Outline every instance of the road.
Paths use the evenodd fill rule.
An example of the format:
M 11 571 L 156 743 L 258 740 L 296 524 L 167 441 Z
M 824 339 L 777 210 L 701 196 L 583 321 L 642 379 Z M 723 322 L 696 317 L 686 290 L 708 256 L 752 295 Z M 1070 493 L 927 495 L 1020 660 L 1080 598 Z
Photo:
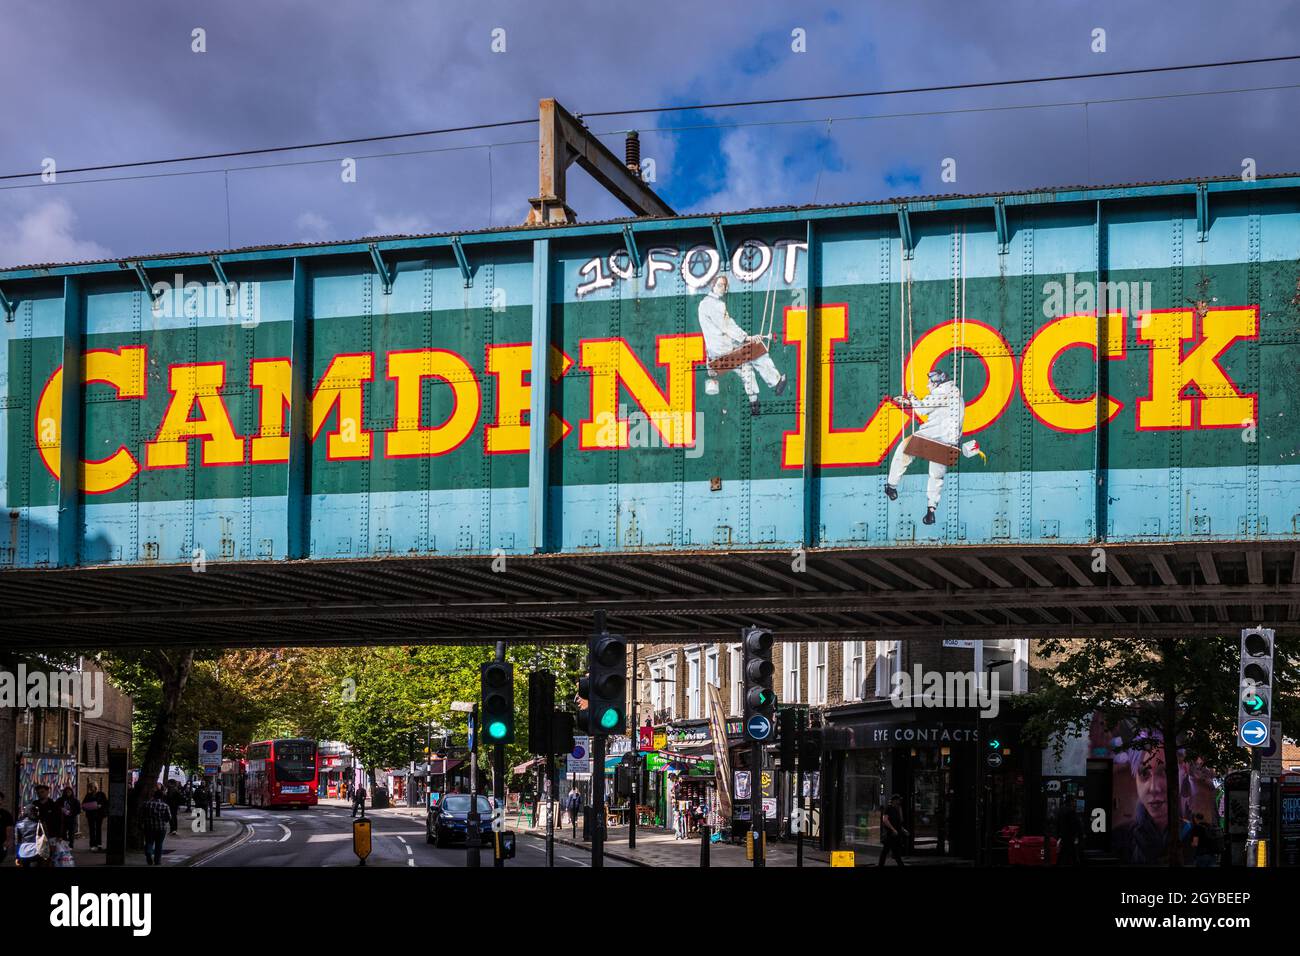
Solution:
M 234 808 L 223 809 L 222 816 L 242 821 L 250 829 L 235 843 L 200 862 L 198 866 L 221 867 L 304 867 L 357 866 L 357 859 L 352 850 L 352 818 L 348 809 L 322 805 L 302 810 Z M 366 812 L 372 824 L 372 850 L 366 866 L 443 867 L 466 867 L 466 848 L 459 846 L 440 849 L 426 843 L 423 819 L 405 812 L 382 810 Z M 517 841 L 517 855 L 506 866 L 544 867 L 545 863 L 544 841 L 522 836 Z M 558 867 L 585 867 L 590 865 L 588 851 L 556 843 L 554 864 Z M 482 866 L 492 866 L 491 854 L 485 850 L 481 855 Z M 625 866 L 629 864 L 606 858 L 605 866 Z

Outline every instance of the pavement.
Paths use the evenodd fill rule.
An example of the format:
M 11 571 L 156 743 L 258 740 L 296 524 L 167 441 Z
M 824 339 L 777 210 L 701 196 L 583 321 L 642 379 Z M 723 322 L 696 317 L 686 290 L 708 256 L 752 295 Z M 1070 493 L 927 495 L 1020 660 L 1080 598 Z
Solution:
M 234 843 L 244 834 L 245 826 L 231 809 L 223 807 L 222 817 L 214 820 L 212 829 L 194 833 L 192 817 L 182 808 L 180 812 L 177 833 L 168 835 L 164 841 L 161 866 L 183 866 L 196 865 L 209 856 Z M 76 867 L 99 867 L 107 865 L 104 851 L 92 851 L 88 848 L 87 835 L 83 831 L 73 849 Z M 146 866 L 143 850 L 127 849 L 125 859 L 125 866 Z

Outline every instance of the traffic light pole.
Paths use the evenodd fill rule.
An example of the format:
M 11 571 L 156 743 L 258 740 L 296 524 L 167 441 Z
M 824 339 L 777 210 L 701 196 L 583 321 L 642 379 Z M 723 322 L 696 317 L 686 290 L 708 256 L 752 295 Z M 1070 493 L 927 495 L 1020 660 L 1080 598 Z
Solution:
M 638 644 L 633 642 L 631 693 L 630 728 L 629 738 L 631 745 L 630 753 L 633 761 L 629 769 L 630 786 L 628 840 L 628 849 L 636 849 L 637 810 L 640 775 L 639 729 L 638 718 Z
M 548 806 L 546 836 L 546 867 L 554 867 L 554 846 L 555 810 L 556 806 L 554 788 L 554 758 L 549 752 L 545 759 L 546 775 L 545 790 Z
M 479 852 L 481 845 L 481 822 L 478 810 L 478 799 L 477 726 L 479 705 L 475 702 L 470 713 L 470 759 L 471 780 L 470 787 L 470 807 L 467 819 L 466 847 L 467 851 L 467 867 L 478 868 L 480 864 Z
M 501 833 L 504 829 L 505 815 L 505 745 L 502 741 L 493 744 L 493 790 L 494 804 L 491 822 L 493 846 L 494 868 L 505 868 L 504 848 L 501 844 Z M 498 641 L 496 645 L 496 662 L 505 663 L 505 642 Z
M 803 867 L 803 847 L 805 820 L 803 753 L 805 734 L 805 720 L 804 711 L 796 711 L 797 740 L 796 745 L 796 780 L 798 815 L 798 822 L 796 840 L 796 867 Z
M 764 866 L 763 842 L 764 826 L 761 787 L 763 744 L 758 741 L 752 741 L 750 753 L 751 775 L 751 822 L 753 867 L 758 868 Z
M 603 868 L 603 854 L 605 811 L 604 799 L 605 793 L 605 776 L 604 771 L 606 744 L 604 735 L 599 734 L 591 736 L 592 793 L 591 825 L 590 829 L 591 841 L 591 865 L 592 869 Z
M 1258 850 L 1261 825 L 1260 792 L 1260 772 L 1261 760 L 1259 748 L 1251 748 L 1251 765 L 1249 791 L 1248 828 L 1245 849 L 1245 865 L 1252 868 L 1258 866 Z

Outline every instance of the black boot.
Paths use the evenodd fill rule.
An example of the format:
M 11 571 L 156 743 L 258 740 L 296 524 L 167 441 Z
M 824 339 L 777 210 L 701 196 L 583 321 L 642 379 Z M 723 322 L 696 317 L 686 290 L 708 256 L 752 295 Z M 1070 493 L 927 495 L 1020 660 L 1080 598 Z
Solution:
M 782 375 L 778 383 L 773 388 L 775 395 L 780 396 L 783 394 L 787 384 L 787 376 Z
M 751 413 L 752 416 L 757 416 L 760 414 L 759 409 L 759 404 L 757 401 L 753 401 L 750 403 Z
M 889 484 L 884 485 L 884 492 L 887 498 L 891 500 L 896 500 L 898 495 L 896 488 Z
M 923 523 L 927 525 L 933 525 L 936 521 L 936 507 L 929 507 L 923 519 Z

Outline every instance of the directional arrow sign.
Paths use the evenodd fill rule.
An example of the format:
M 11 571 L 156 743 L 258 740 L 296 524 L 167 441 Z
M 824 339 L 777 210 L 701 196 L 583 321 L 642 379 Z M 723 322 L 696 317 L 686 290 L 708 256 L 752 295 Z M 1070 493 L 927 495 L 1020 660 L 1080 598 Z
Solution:
M 1252 695 L 1246 698 L 1244 702 L 1247 710 L 1253 714 L 1258 714 L 1264 709 L 1265 703 L 1263 697 L 1256 695 Z
M 771 721 L 763 715 L 753 715 L 748 722 L 746 729 L 750 738 L 757 741 L 767 740 L 770 736 L 772 731 Z
M 1244 721 L 1239 730 L 1240 737 L 1245 744 L 1252 747 L 1259 746 L 1266 742 L 1269 736 L 1269 729 L 1263 721 L 1256 719 Z

